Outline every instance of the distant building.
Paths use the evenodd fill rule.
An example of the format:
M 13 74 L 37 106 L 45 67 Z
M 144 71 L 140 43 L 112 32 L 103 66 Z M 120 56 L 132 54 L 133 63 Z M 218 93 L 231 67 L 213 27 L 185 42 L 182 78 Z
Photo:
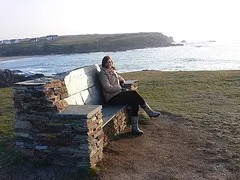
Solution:
M 4 40 L 0 41 L 0 45 L 16 44 L 22 42 L 20 43 L 24 42 L 22 43 L 27 42 L 36 42 L 44 40 L 52 40 L 50 41 L 56 40 L 58 39 L 58 35 L 47 35 L 49 36 L 37 37 L 33 38 L 17 39 Z
M 39 38 L 31 38 L 30 40 L 31 42 L 35 42 L 39 41 Z
M 20 40 L 19 39 L 15 39 L 15 42 L 13 43 L 17 43 L 15 44 L 20 43 Z
M 24 38 L 26 39 L 21 39 L 20 42 L 22 43 L 26 42 L 30 42 L 31 39 L 29 38 Z
M 10 44 L 16 44 L 20 42 L 18 39 L 13 39 L 9 40 L 10 42 Z
M 12 39 L 10 40 L 4 40 L 0 41 L 0 45 L 4 45 L 15 44 L 19 43 L 21 41 L 18 39 Z
M 45 39 L 50 40 L 57 40 L 58 39 L 58 35 L 49 35 L 45 37 L 47 38 Z
M 4 40 L 3 39 L 2 44 L 11 44 L 10 40 Z

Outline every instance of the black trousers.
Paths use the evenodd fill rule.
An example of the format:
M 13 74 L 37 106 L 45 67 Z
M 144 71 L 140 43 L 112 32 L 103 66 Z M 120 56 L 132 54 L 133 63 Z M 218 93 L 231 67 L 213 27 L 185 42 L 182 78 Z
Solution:
M 115 105 L 127 105 L 131 107 L 131 116 L 138 116 L 139 105 L 141 106 L 145 104 L 145 102 L 143 98 L 139 95 L 137 91 L 124 91 L 111 98 L 108 102 L 108 104 Z

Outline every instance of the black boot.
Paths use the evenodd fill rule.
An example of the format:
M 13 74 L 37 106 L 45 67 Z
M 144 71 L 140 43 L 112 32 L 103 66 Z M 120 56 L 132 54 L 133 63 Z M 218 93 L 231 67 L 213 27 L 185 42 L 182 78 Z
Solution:
M 146 102 L 145 104 L 141 106 L 146 113 L 147 113 L 149 117 L 156 117 L 160 115 L 161 115 L 161 113 L 156 111 L 152 110 L 148 104 Z
M 139 135 L 142 135 L 143 133 L 143 131 L 139 129 L 139 124 L 138 126 L 139 121 L 139 117 L 137 116 L 133 116 L 131 119 L 132 133 Z

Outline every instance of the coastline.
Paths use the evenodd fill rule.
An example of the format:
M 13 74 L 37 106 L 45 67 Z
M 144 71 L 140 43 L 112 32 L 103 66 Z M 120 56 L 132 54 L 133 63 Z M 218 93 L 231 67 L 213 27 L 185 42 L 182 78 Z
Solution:
M 0 57 L 0 62 L 14 60 L 23 58 L 34 57 L 32 56 L 11 56 L 9 57 Z
M 34 55 L 30 56 L 31 55 L 27 56 L 14 56 L 4 57 L 0 57 L 0 62 L 7 61 L 9 61 L 19 59 L 25 58 L 38 57 L 47 56 L 45 55 Z

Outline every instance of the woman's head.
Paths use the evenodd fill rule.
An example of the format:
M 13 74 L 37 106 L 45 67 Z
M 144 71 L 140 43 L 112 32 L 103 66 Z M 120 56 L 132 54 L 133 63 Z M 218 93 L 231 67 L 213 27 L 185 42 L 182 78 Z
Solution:
M 102 67 L 109 69 L 111 68 L 115 69 L 113 65 L 113 62 L 111 57 L 109 56 L 104 56 L 102 60 Z

